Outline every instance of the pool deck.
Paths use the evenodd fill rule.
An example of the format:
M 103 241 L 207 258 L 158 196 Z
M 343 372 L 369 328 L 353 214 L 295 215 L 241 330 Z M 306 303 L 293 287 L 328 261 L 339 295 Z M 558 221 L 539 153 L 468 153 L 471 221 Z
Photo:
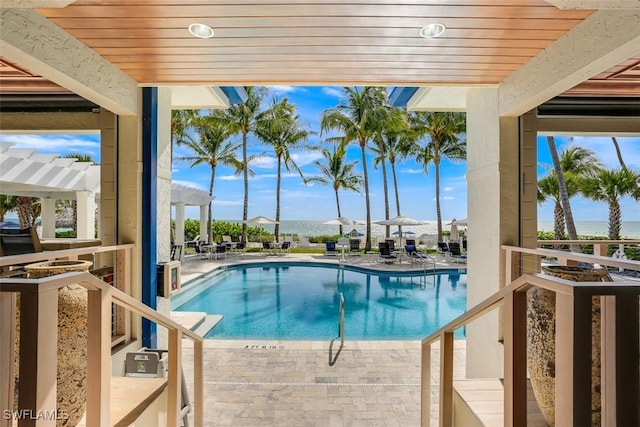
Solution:
M 345 341 L 344 347 L 338 352 L 341 343 L 326 341 L 270 341 L 206 340 L 204 358 L 205 426 L 420 426 L 420 341 Z M 180 267 L 183 284 L 222 265 L 270 261 L 309 261 L 336 264 L 340 263 L 340 256 L 328 256 L 321 254 L 295 254 L 275 255 L 260 253 L 233 254 L 219 260 L 200 258 L 194 255 L 187 256 Z M 345 264 L 387 271 L 421 271 L 425 268 L 421 264 L 407 262 L 391 264 L 379 263 L 377 255 L 346 256 Z M 436 422 L 439 375 L 439 349 L 436 345 L 432 352 L 432 424 Z M 193 354 L 191 341 L 183 340 L 183 367 L 190 391 L 193 392 Z M 455 342 L 455 378 L 464 378 L 465 362 L 465 340 Z M 436 268 L 464 268 L 465 265 L 441 256 L 436 256 Z M 195 319 L 182 316 L 182 322 L 193 325 Z

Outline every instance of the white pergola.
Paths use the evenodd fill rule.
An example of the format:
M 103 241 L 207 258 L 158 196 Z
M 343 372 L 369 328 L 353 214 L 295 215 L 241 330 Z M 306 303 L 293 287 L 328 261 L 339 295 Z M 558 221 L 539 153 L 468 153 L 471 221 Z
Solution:
M 73 158 L 63 158 L 56 154 L 38 153 L 36 148 L 18 148 L 11 142 L 0 142 L 0 194 L 34 197 L 41 199 L 42 238 L 55 238 L 55 200 L 76 200 L 78 204 L 77 237 L 81 239 L 94 239 L 96 211 L 100 197 L 100 166 L 90 162 L 81 162 Z M 176 205 L 176 244 L 184 244 L 184 206 L 200 206 L 201 235 L 205 235 L 206 225 L 206 209 L 211 199 L 207 191 L 175 183 L 171 183 L 171 204 Z

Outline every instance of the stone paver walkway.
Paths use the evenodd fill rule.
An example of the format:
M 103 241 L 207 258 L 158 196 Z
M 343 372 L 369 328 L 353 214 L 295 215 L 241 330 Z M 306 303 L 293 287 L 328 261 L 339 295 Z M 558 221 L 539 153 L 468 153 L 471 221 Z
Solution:
M 336 343 L 330 352 L 329 342 L 269 342 L 208 340 L 205 344 L 204 366 L 205 426 L 420 426 L 420 343 L 416 341 L 346 341 L 343 349 L 336 355 L 340 343 Z M 432 351 L 432 395 L 432 418 L 437 415 L 437 406 L 439 349 Z M 191 346 L 185 341 L 183 368 L 192 394 L 192 370 L 193 355 Z M 462 378 L 464 371 L 464 341 L 455 341 L 456 378 Z

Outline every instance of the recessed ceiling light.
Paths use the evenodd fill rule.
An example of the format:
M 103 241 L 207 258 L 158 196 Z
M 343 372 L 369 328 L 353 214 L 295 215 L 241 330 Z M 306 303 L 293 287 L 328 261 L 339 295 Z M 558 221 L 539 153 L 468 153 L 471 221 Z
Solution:
M 204 24 L 198 23 L 194 23 L 188 26 L 189 31 L 193 36 L 201 38 L 211 38 L 214 34 L 214 30 L 209 26 Z
M 434 23 L 423 26 L 420 30 L 420 36 L 426 38 L 434 38 L 439 37 L 443 35 L 446 29 L 445 25 L 440 23 Z

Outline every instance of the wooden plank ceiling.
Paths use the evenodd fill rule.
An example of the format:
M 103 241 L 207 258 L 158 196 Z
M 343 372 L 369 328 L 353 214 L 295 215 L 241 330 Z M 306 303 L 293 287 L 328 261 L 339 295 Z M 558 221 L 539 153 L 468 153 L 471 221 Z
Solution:
M 461 84 L 496 84 L 590 15 L 589 11 L 561 11 L 542 0 L 404 0 L 397 1 L 365 0 L 308 0 L 304 1 L 228 0 L 80 0 L 63 9 L 38 9 L 41 13 L 110 61 L 141 84 L 204 84 L 227 85 L 260 84 L 374 84 L 397 85 Z M 431 39 L 420 38 L 419 31 L 422 26 L 433 22 L 443 23 L 448 29 L 442 37 Z M 190 35 L 186 27 L 195 22 L 206 24 L 214 28 L 215 36 L 209 39 L 199 39 Z

